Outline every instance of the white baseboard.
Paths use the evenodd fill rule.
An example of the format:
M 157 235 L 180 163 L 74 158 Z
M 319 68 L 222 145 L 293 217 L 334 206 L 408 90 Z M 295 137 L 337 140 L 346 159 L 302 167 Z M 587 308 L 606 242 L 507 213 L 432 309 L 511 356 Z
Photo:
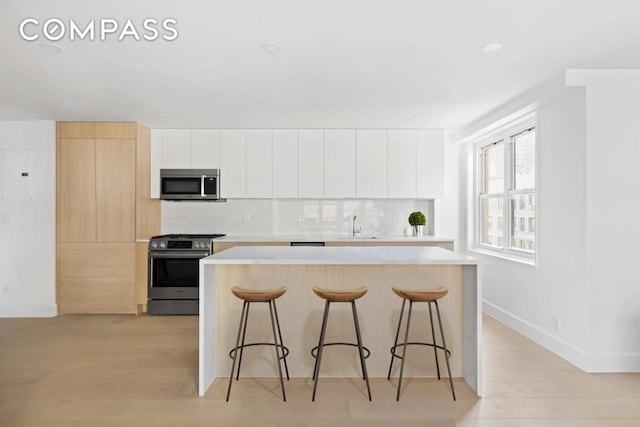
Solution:
M 56 303 L 51 305 L 22 305 L 0 306 L 0 318 L 30 318 L 53 317 L 57 316 L 57 307 Z
M 640 372 L 640 353 L 619 353 L 591 354 L 569 342 L 558 337 L 494 304 L 483 299 L 483 312 L 487 314 L 550 351 L 561 357 L 582 370 L 592 373 L 619 372 Z
M 483 312 L 489 315 L 500 322 L 508 326 L 512 329 L 561 357 L 581 369 L 589 372 L 588 356 L 583 350 L 553 335 L 533 324 L 490 302 L 483 300 Z

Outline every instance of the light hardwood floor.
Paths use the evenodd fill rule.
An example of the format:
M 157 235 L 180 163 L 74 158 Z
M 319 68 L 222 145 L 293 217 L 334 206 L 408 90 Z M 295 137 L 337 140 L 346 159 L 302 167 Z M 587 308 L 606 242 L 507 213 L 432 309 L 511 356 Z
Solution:
M 640 425 L 640 374 L 587 374 L 486 316 L 484 333 L 485 397 L 475 398 L 461 379 L 455 381 L 459 401 L 451 402 L 447 381 L 407 379 L 399 404 L 394 399 L 396 380 L 372 379 L 373 403 L 366 401 L 362 380 L 354 379 L 321 379 L 316 403 L 310 401 L 311 379 L 297 379 L 286 383 L 288 402 L 281 402 L 278 381 L 271 379 L 242 379 L 233 385 L 231 402 L 225 403 L 226 380 L 217 380 L 204 398 L 197 398 L 197 317 L 104 316 L 68 315 L 50 319 L 0 319 L 0 427 L 40 426 L 330 426 L 480 426 L 487 427 L 588 426 L 627 427 Z M 426 358 L 432 353 L 425 349 Z

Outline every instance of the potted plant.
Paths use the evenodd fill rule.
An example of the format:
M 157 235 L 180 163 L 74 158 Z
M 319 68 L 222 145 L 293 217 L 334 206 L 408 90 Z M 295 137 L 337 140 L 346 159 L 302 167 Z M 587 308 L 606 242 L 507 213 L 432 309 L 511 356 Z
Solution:
M 421 236 L 423 233 L 423 229 L 426 224 L 426 217 L 422 212 L 418 211 L 413 211 L 409 216 L 408 220 L 409 224 L 413 227 L 413 236 Z

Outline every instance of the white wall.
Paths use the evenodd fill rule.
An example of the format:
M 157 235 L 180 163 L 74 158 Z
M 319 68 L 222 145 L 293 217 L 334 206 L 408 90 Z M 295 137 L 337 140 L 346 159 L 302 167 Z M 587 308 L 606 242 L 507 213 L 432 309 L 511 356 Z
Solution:
M 566 74 L 522 95 L 458 134 L 458 140 L 470 141 L 492 122 L 511 113 L 538 108 L 538 264 L 534 267 L 482 255 L 481 280 L 483 284 L 485 311 L 532 339 L 542 344 L 589 372 L 640 371 L 640 288 L 638 284 L 640 275 L 640 198 L 637 193 L 640 180 L 640 135 L 636 125 L 640 112 L 640 70 L 568 70 Z M 469 205 L 468 155 L 472 145 L 468 144 L 462 149 L 468 154 L 461 156 L 461 186 L 466 194 L 464 207 Z M 462 236 L 469 242 L 469 223 L 464 220 L 460 222 Z M 560 321 L 559 331 L 554 326 L 554 317 Z
M 55 316 L 57 312 L 55 295 L 55 123 L 50 121 L 34 121 L 30 122 L 0 122 L 0 317 L 38 317 Z M 22 172 L 29 172 L 29 177 L 21 176 Z
M 588 349 L 591 355 L 591 370 L 598 371 L 625 370 L 640 370 L 640 135 L 638 120 L 640 116 L 640 70 L 572 70 L 567 73 L 567 84 L 586 87 L 586 114 L 587 118 L 586 151 L 586 171 L 588 211 L 586 224 L 588 307 L 589 314 L 588 327 L 589 334 Z
M 583 368 L 587 367 L 587 290 L 586 273 L 587 269 L 586 248 L 586 146 L 585 141 L 586 123 L 584 90 L 577 88 L 565 88 L 557 78 L 523 95 L 505 107 L 496 110 L 493 117 L 483 118 L 479 127 L 468 132 L 478 134 L 479 129 L 512 113 L 518 115 L 528 109 L 537 109 L 538 173 L 537 263 L 535 267 L 509 260 L 473 253 L 482 260 L 480 271 L 485 311 L 520 332 Z M 471 217 L 472 195 L 470 160 L 474 145 L 465 143 L 459 166 L 466 172 L 461 175 L 461 186 L 465 195 L 461 217 Z M 461 220 L 461 235 L 466 237 L 464 245 L 470 244 L 471 227 L 466 220 Z M 558 319 L 560 327 L 557 331 L 554 325 L 554 317 Z

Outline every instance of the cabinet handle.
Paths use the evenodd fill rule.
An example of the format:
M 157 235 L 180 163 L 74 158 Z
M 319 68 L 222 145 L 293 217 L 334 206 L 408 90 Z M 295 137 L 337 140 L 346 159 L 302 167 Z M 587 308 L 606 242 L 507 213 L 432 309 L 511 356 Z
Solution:
M 205 198 L 205 179 L 206 175 L 202 175 L 201 178 L 201 197 Z

